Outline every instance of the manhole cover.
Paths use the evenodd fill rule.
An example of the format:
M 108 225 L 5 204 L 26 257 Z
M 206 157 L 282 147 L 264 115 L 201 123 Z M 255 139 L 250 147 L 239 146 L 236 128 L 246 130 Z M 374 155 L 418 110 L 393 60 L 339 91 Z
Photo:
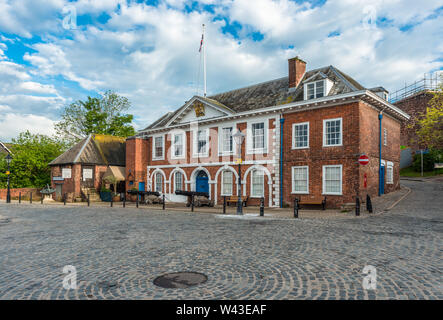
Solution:
M 207 276 L 201 273 L 193 272 L 177 272 L 175 273 L 171 273 L 160 276 L 154 279 L 153 283 L 157 286 L 165 288 L 186 288 L 207 282 Z

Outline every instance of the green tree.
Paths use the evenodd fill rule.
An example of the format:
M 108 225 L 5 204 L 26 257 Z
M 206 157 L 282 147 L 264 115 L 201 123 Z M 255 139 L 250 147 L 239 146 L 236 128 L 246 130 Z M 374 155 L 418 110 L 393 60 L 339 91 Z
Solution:
M 62 120 L 58 122 L 55 126 L 58 135 L 62 137 L 72 144 L 91 133 L 102 134 L 106 134 L 116 136 L 127 137 L 135 134 L 135 130 L 131 124 L 133 119 L 133 115 L 123 113 L 129 109 L 131 105 L 128 99 L 117 94 L 111 91 L 107 91 L 99 98 L 88 97 L 86 101 L 78 101 L 67 106 L 64 110 L 62 116 Z
M 443 75 L 442 78 L 442 83 L 437 91 L 432 94 L 434 94 L 433 98 L 429 101 L 427 109 L 420 117 L 417 121 L 418 126 L 417 133 L 419 139 L 422 144 L 426 145 L 429 149 L 442 150 L 443 148 Z
M 20 133 L 18 137 L 12 140 L 11 150 L 13 158 L 10 165 L 10 182 L 11 188 L 38 187 L 43 187 L 47 184 L 50 184 L 50 170 L 48 163 L 65 151 L 67 147 L 66 143 L 56 138 L 52 138 L 45 135 L 37 134 L 32 134 L 28 131 Z M 5 173 L 7 169 L 6 161 L 0 158 L 0 188 L 5 188 L 7 185 L 7 177 Z

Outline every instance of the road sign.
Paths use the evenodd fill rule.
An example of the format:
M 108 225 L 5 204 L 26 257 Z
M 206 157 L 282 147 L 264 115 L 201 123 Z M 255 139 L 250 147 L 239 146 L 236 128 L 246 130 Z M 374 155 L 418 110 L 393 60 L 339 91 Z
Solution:
M 359 164 L 363 165 L 367 165 L 369 163 L 369 159 L 368 156 L 364 155 L 361 155 L 358 160 Z
M 235 162 L 237 164 L 242 164 L 242 159 L 241 158 L 237 158 Z

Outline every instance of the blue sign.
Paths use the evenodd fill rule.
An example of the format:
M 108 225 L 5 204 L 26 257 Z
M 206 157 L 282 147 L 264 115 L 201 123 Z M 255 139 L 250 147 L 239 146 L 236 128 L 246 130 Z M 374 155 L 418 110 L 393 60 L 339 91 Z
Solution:
M 64 181 L 64 178 L 62 177 L 53 177 L 53 181 Z

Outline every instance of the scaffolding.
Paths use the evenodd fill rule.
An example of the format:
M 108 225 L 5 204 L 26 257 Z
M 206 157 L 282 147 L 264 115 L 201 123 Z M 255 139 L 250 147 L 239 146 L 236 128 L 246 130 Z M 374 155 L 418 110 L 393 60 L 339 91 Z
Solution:
M 433 73 L 425 73 L 423 78 L 409 85 L 405 83 L 405 87 L 398 90 L 394 92 L 389 94 L 389 102 L 394 103 L 398 101 L 406 98 L 420 92 L 427 91 L 435 91 L 439 86 L 443 84 L 443 71 L 438 71 Z

